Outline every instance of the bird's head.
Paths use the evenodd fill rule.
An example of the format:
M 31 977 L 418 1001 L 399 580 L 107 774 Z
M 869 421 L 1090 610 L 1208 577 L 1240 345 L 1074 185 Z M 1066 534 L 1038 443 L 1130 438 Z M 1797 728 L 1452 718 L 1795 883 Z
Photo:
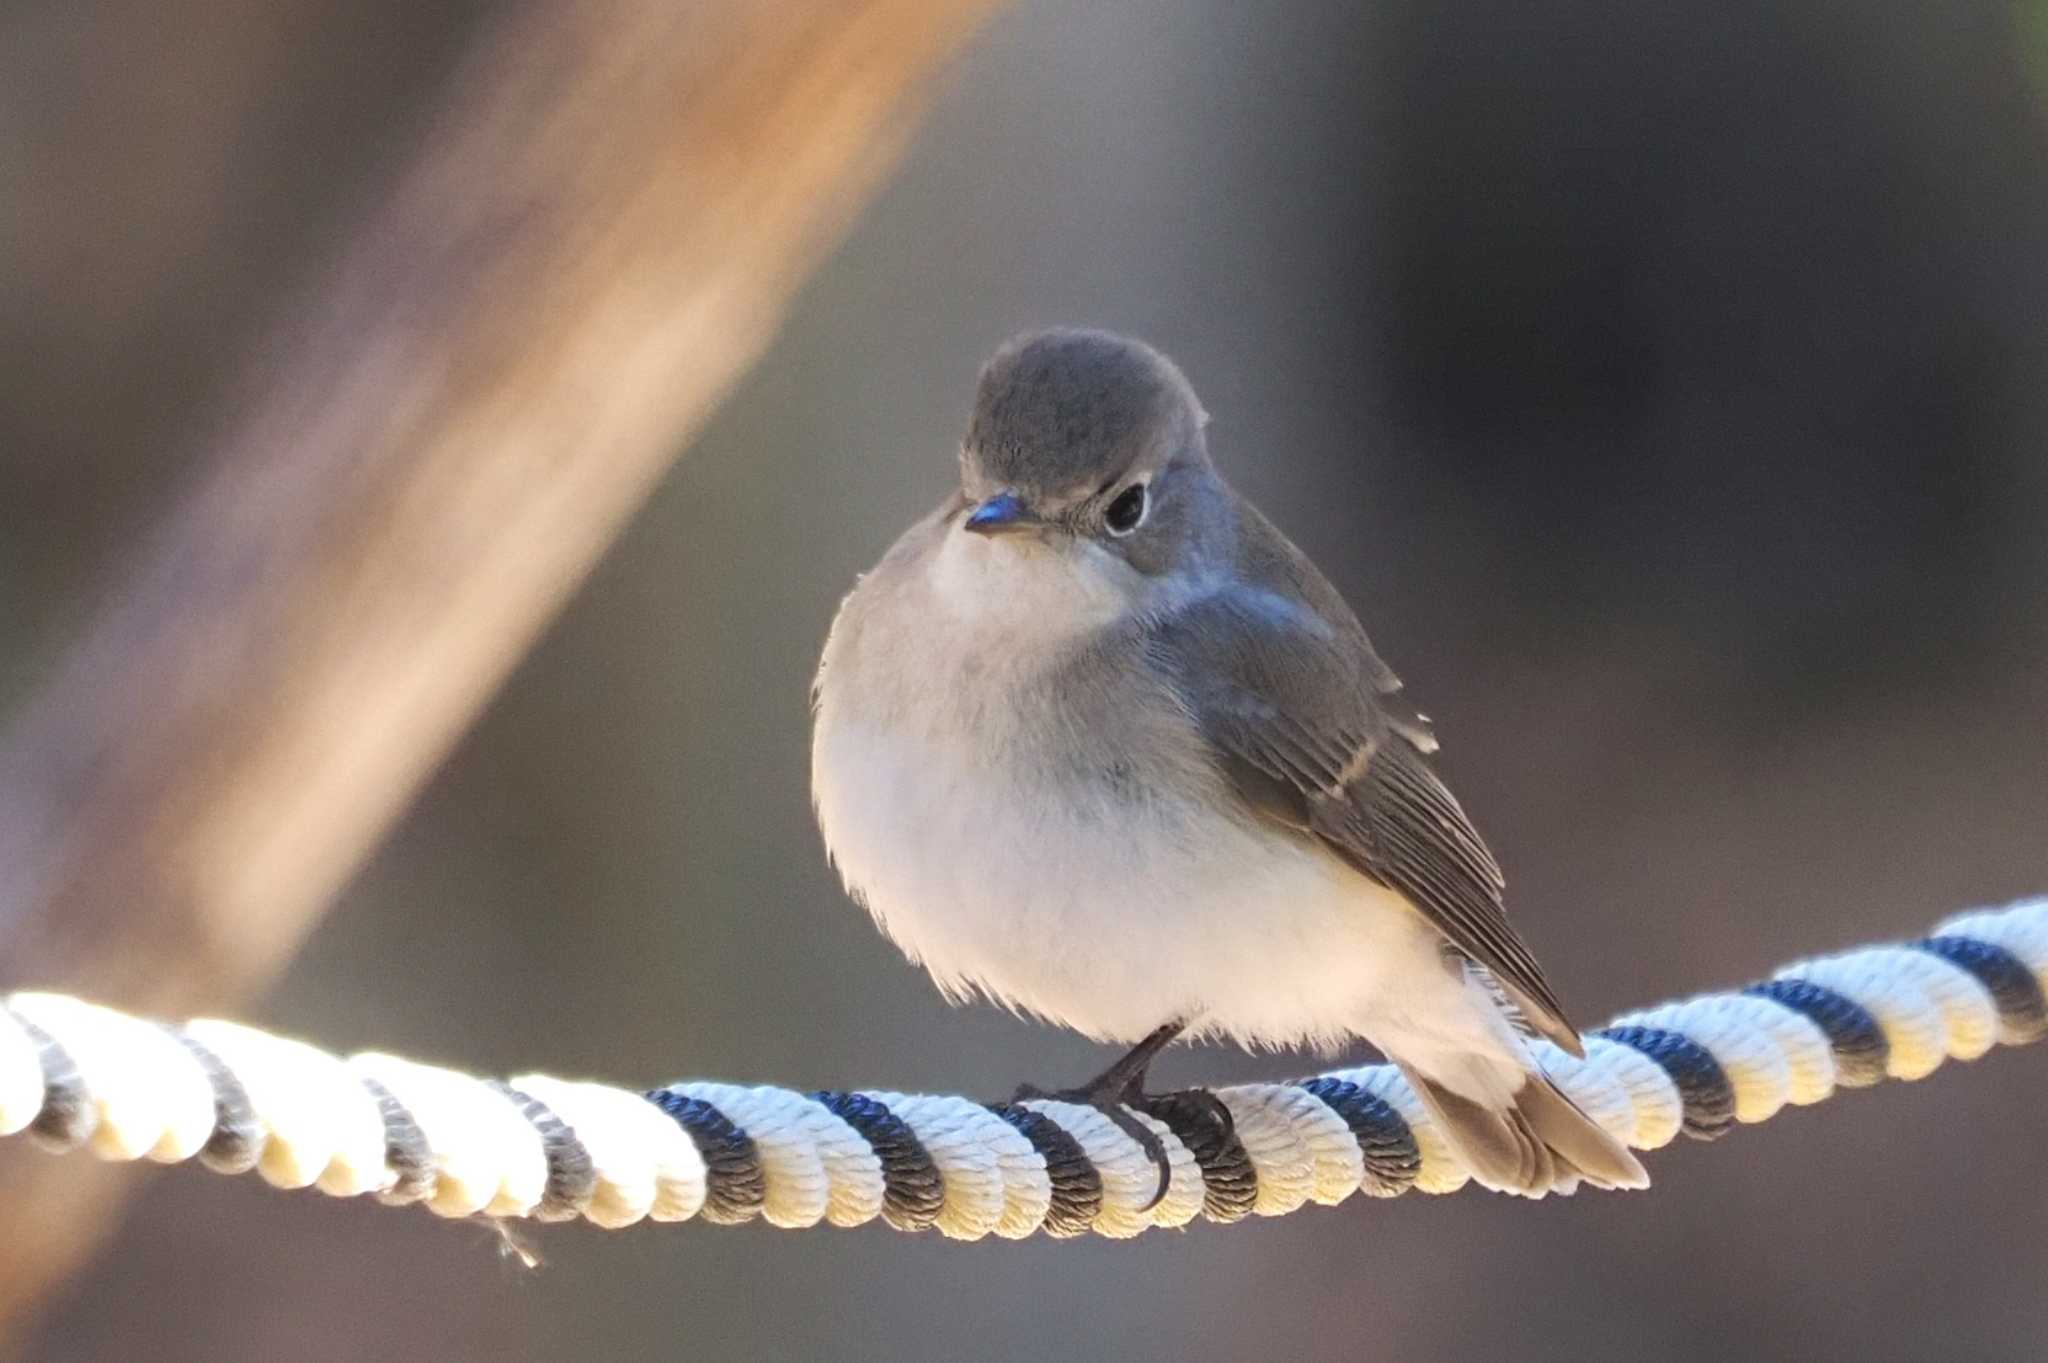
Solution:
M 964 504 L 958 517 L 958 532 L 990 539 L 1076 551 L 1091 547 L 1153 576 L 1175 564 L 1212 508 L 1214 478 L 1204 441 L 1205 414 L 1186 378 L 1170 360 L 1141 342 L 1093 329 L 1056 329 L 1023 335 L 1006 343 L 984 367 L 960 457 Z

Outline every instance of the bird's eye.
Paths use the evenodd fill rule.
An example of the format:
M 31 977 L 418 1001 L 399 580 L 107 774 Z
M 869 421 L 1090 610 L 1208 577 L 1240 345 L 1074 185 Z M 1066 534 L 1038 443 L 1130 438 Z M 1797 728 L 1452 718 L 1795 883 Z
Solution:
M 1112 535 L 1120 537 L 1128 535 L 1137 529 L 1144 519 L 1147 508 L 1147 491 L 1145 483 L 1133 483 L 1108 504 L 1104 516 L 1104 524 Z

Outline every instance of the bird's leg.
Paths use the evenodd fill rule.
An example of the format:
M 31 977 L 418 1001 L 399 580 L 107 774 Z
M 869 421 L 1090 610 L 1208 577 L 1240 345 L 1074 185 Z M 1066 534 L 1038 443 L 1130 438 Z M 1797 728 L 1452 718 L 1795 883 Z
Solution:
M 1187 1023 L 1185 1019 L 1175 1019 L 1158 1027 L 1096 1077 L 1079 1087 L 1076 1091 L 1096 1093 L 1118 1099 L 1142 1095 L 1145 1078 L 1154 1059 L 1185 1030 Z
M 1180 1017 L 1158 1027 L 1092 1080 L 1076 1088 L 1051 1092 L 1032 1085 L 1020 1086 L 1011 1102 L 1038 1099 L 1071 1102 L 1094 1107 L 1140 1146 L 1159 1168 L 1158 1190 L 1144 1209 L 1148 1211 L 1167 1194 L 1172 1169 L 1162 1143 L 1150 1128 L 1131 1114 L 1131 1108 L 1149 1112 L 1155 1098 L 1144 1091 L 1144 1082 L 1150 1065 L 1159 1053 L 1186 1029 L 1189 1020 Z M 1230 1131 L 1229 1111 L 1214 1096 L 1198 1090 L 1189 1092 L 1205 1098 L 1227 1137 Z

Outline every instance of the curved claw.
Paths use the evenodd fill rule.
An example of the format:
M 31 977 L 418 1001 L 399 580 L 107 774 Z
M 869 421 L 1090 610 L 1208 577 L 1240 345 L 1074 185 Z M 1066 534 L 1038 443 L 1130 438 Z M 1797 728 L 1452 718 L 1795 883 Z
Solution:
M 1158 1184 L 1154 1194 L 1139 1210 L 1141 1214 L 1149 1212 L 1163 1200 L 1170 1188 L 1172 1169 L 1164 1145 L 1155 1132 L 1120 1102 L 1092 1102 L 1093 1106 L 1140 1146 L 1156 1165 L 1159 1172 Z
M 1038 1099 L 1072 1102 L 1095 1108 L 1140 1146 L 1159 1169 L 1158 1185 L 1153 1197 L 1140 1210 L 1147 1213 L 1160 1204 L 1170 1189 L 1172 1167 L 1162 1141 L 1131 1109 L 1145 1111 L 1147 1100 L 1143 1088 L 1146 1072 L 1153 1058 L 1185 1030 L 1188 1020 L 1178 1017 L 1160 1026 L 1135 1045 L 1132 1050 L 1087 1084 L 1075 1089 L 1048 1091 L 1029 1084 L 1020 1085 L 1011 1099 L 1012 1103 Z M 1221 1118 L 1227 1134 L 1230 1124 L 1228 1110 L 1224 1107 Z M 1211 1095 L 1203 1095 L 1219 1107 L 1223 1105 Z

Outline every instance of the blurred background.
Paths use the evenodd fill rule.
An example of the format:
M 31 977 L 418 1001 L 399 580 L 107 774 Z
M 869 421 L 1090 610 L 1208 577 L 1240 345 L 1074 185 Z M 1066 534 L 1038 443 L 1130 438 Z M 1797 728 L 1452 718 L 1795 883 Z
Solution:
M 852 578 L 945 489 L 978 360 L 1008 332 L 1048 322 L 1089 322 L 1142 334 L 1179 358 L 1209 406 L 1218 463 L 1331 574 L 1439 725 L 1449 777 L 1509 870 L 1512 912 L 1581 1018 L 1756 974 L 1803 953 L 1918 931 L 1946 912 L 2048 889 L 2048 463 L 2048 7 L 1731 0 L 1713 5 L 1020 0 L 953 67 L 901 172 L 802 295 L 784 330 L 253 1016 L 338 1049 L 372 1045 L 488 1070 L 1003 1092 L 1089 1073 L 1105 1058 L 1079 1041 L 984 1010 L 949 1010 L 839 893 L 809 819 L 805 690 L 825 626 Z M 1415 1196 L 1137 1241 L 960 1245 L 884 1231 L 543 1228 L 537 1273 L 503 1263 L 488 1230 L 176 1170 L 144 1178 L 112 1248 L 52 1304 L 29 1356 L 54 1360 L 797 1358 L 1445 1359 L 2039 1358 L 2048 1327 L 2039 1150 L 2048 1054 L 2009 1052 L 1651 1158 L 1651 1193 L 1545 1202 Z M 488 5 L 16 2 L 0 24 L 0 703 L 30 694 L 203 448 L 192 415 L 218 403 L 283 296 L 329 255 L 418 131 L 420 108 Z M 1308 1059 L 1174 1052 L 1165 1080 L 1292 1074 Z

